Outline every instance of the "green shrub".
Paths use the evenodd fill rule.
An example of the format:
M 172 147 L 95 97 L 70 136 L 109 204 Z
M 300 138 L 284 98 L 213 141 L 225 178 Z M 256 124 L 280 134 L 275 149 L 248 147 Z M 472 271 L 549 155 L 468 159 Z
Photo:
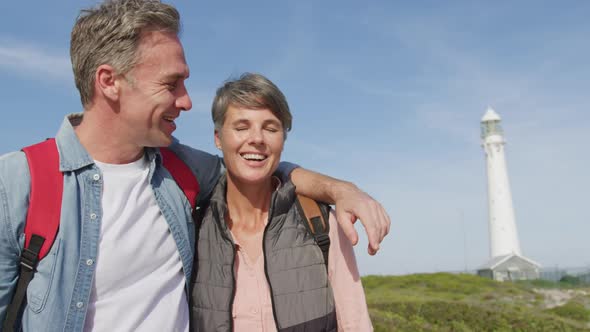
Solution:
M 565 285 L 577 286 L 581 284 L 582 284 L 582 282 L 580 278 L 575 276 L 569 275 L 565 275 L 559 280 L 560 284 Z
M 533 280 L 522 280 L 514 281 L 515 284 L 529 288 L 559 288 L 559 283 L 555 281 L 545 280 L 540 279 L 537 279 Z
M 540 316 L 529 313 L 522 313 L 496 310 L 462 303 L 450 303 L 436 301 L 432 302 L 404 303 L 395 303 L 375 305 L 370 308 L 380 311 L 394 312 L 398 317 L 405 318 L 405 322 L 400 320 L 388 326 L 381 324 L 387 322 L 374 320 L 375 327 L 379 326 L 379 330 L 386 331 L 387 329 L 399 331 L 537 331 L 541 330 L 548 331 L 578 331 L 582 330 L 580 326 L 571 324 L 551 316 Z
M 590 317 L 590 312 L 586 309 L 584 305 L 578 302 L 574 301 L 569 301 L 564 305 L 549 309 L 547 311 L 555 314 L 561 317 L 570 319 L 582 322 L 587 322 Z
M 528 283 L 498 282 L 473 275 L 459 274 L 438 273 L 434 274 L 420 274 L 404 276 L 371 276 L 362 278 L 371 317 L 375 331 L 443 331 L 581 331 L 590 331 L 585 324 L 588 314 L 583 307 L 586 298 L 576 298 L 577 307 L 572 309 L 570 304 L 563 309 L 548 310 L 544 309 L 545 302 L 542 295 L 534 292 L 532 288 L 539 288 Z M 554 288 L 558 288 L 559 283 L 554 283 Z

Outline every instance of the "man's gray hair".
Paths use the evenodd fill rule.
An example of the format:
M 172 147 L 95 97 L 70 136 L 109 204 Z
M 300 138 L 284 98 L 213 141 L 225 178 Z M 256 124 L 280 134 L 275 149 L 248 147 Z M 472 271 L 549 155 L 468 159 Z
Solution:
M 178 35 L 180 31 L 180 15 L 174 7 L 156 0 L 106 0 L 96 7 L 82 10 L 74 26 L 71 34 L 70 53 L 76 86 L 79 90 L 83 106 L 89 106 L 92 100 L 94 91 L 94 83 L 96 70 L 100 65 L 107 64 L 113 67 L 117 74 L 123 75 L 130 71 L 137 63 L 140 56 L 137 51 L 143 32 L 157 31 L 170 32 Z
M 215 126 L 215 130 L 219 131 L 224 123 L 227 110 L 230 105 L 255 109 L 269 109 L 280 121 L 283 127 L 285 140 L 287 136 L 287 132 L 291 130 L 292 122 L 292 116 L 286 99 L 284 95 L 276 85 L 263 75 L 252 73 L 244 73 L 237 79 L 226 81 L 217 91 L 212 104 L 212 118 Z

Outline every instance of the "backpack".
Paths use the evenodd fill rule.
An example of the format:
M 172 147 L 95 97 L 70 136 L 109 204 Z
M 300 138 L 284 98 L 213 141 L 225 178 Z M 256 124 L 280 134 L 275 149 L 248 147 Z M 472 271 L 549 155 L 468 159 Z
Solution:
M 31 183 L 28 208 L 24 231 L 25 235 L 25 245 L 20 258 L 20 270 L 19 279 L 11 302 L 7 308 L 7 313 L 2 326 L 2 331 L 11 331 L 15 328 L 15 324 L 23 305 L 27 287 L 34 275 L 38 262 L 45 257 L 50 250 L 58 231 L 60 222 L 63 188 L 63 175 L 59 169 L 59 155 L 55 139 L 49 139 L 43 142 L 38 143 L 22 149 L 26 156 L 29 168 Z M 167 148 L 160 148 L 163 164 L 185 194 L 191 205 L 192 211 L 194 211 L 199 191 L 199 184 L 189 167 L 173 152 Z
M 318 204 L 315 200 L 305 196 L 297 194 L 296 204 L 300 214 L 304 218 L 306 222 L 304 223 L 309 233 L 313 235 L 317 244 L 322 252 L 326 269 L 328 269 L 328 260 L 330 243 L 329 232 L 329 210 L 327 206 Z
M 12 331 L 23 306 L 27 288 L 34 275 L 38 262 L 45 257 L 51 248 L 57 234 L 60 220 L 63 189 L 63 175 L 59 169 L 59 155 L 55 139 L 49 139 L 22 149 L 26 156 L 29 168 L 31 183 L 28 208 L 24 231 L 25 235 L 25 245 L 20 258 L 20 268 L 19 279 L 11 302 L 7 308 L 7 313 L 1 331 Z M 321 210 L 317 202 L 304 196 L 298 195 L 297 205 L 301 214 L 307 220 L 306 227 L 315 238 L 324 255 L 325 263 L 327 268 L 329 246 L 330 242 L 328 235 L 329 227 L 327 213 Z M 173 152 L 167 148 L 160 148 L 163 165 L 170 173 L 191 204 L 191 211 L 195 212 L 196 203 L 200 188 L 197 179 L 188 166 Z

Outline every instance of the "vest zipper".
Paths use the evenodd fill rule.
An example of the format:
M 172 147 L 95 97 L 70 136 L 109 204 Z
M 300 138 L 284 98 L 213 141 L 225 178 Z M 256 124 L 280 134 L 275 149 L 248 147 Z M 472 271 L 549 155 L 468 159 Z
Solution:
M 277 331 L 281 331 L 280 330 L 277 317 L 277 313 L 275 305 L 273 288 L 269 278 L 268 269 L 268 260 L 266 256 L 266 243 L 267 230 L 271 223 L 272 215 L 274 208 L 276 195 L 272 195 L 271 204 L 269 210 L 267 225 L 265 227 L 263 237 L 263 245 L 264 267 L 265 275 L 269 286 L 271 298 L 271 303 L 273 311 L 273 316 L 275 324 Z
M 223 228 L 221 232 L 223 238 L 230 242 L 232 246 L 232 267 L 231 271 L 232 279 L 232 292 L 230 300 L 229 315 L 229 319 L 230 331 L 234 331 L 233 316 L 233 307 L 235 296 L 236 291 L 235 264 L 235 258 L 237 249 L 232 237 L 225 233 L 230 231 L 227 227 L 224 232 Z M 217 218 L 222 220 L 222 222 L 225 223 L 225 214 L 223 214 L 223 218 Z
M 236 250 L 235 244 L 231 240 L 233 248 L 232 254 L 233 252 L 232 259 L 232 284 L 233 284 L 231 297 L 229 314 L 230 318 L 229 322 L 230 324 L 230 331 L 234 331 L 233 316 L 233 308 L 236 290 L 235 265 L 234 267 L 235 262 L 235 258 L 237 249 Z

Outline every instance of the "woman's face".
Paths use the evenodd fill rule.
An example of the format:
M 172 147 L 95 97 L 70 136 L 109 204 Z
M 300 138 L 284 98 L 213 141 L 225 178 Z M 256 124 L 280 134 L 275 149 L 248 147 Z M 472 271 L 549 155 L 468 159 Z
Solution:
M 280 120 L 268 109 L 252 109 L 230 105 L 227 110 L 224 123 L 221 129 L 215 132 L 215 145 L 222 150 L 225 164 L 227 170 L 234 180 L 248 184 L 262 183 L 269 180 L 279 163 L 284 144 L 284 131 Z

